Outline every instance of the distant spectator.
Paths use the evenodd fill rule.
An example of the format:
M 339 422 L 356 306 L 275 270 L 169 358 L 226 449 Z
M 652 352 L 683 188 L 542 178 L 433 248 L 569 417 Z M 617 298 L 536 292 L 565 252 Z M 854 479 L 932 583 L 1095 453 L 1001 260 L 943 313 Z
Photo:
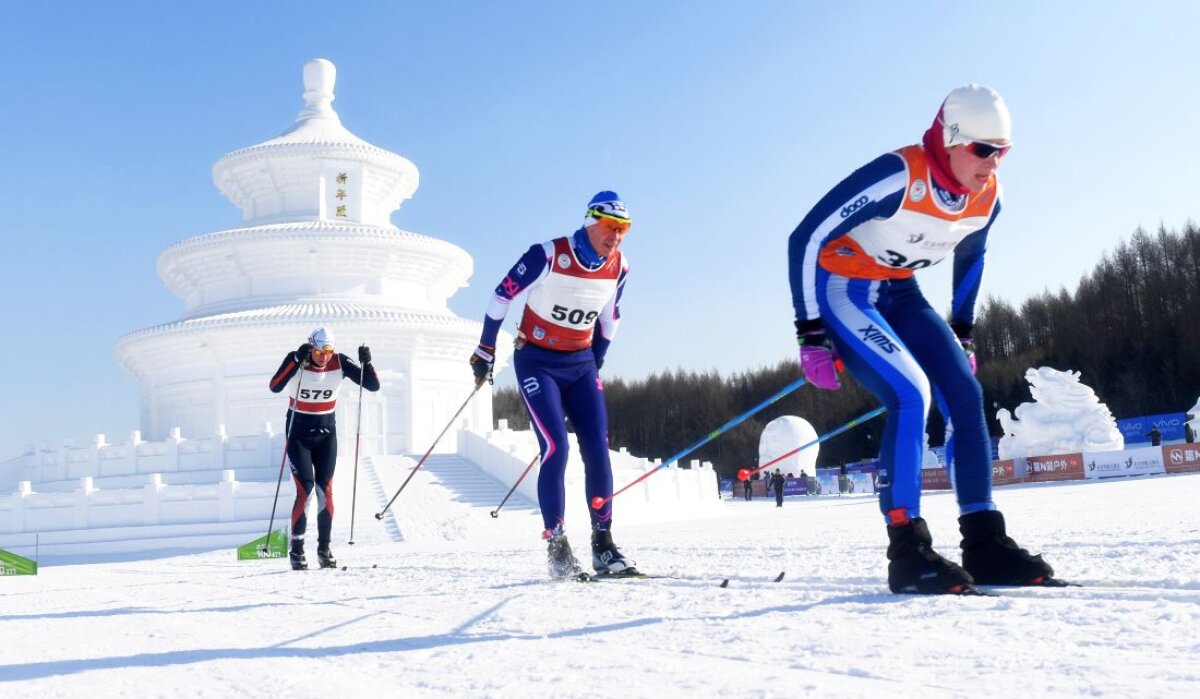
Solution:
M 1162 437 L 1161 433 L 1156 426 L 1152 426 L 1151 431 L 1145 435 L 1150 438 L 1152 446 L 1160 446 Z
M 1187 414 L 1188 423 L 1186 423 L 1184 432 L 1185 436 L 1185 443 L 1191 444 L 1195 442 L 1195 433 L 1190 421 L 1194 419 L 1192 414 Z
M 785 479 L 780 470 L 781 469 L 776 469 L 770 480 L 770 485 L 775 491 L 775 498 L 777 507 L 782 507 L 784 495 Z
M 744 499 L 748 501 L 752 500 L 752 484 L 750 479 L 746 479 L 743 483 L 744 491 Z

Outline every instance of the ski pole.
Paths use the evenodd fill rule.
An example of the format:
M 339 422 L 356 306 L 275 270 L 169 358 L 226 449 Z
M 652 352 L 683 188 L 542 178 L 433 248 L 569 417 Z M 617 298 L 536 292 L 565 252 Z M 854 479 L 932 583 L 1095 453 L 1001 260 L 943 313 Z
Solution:
M 286 418 L 285 435 L 277 484 L 271 515 L 267 532 L 267 536 L 262 549 L 262 553 L 270 553 L 270 539 L 282 481 L 282 477 L 287 455 L 287 450 L 290 439 L 290 433 L 294 420 L 294 412 L 297 405 L 300 393 L 303 375 L 303 360 L 297 374 L 297 388 Z
M 363 387 L 362 383 L 365 379 L 366 364 L 360 368 L 360 379 L 359 384 L 355 450 L 354 465 L 354 474 L 352 490 L 352 506 L 349 545 L 354 545 L 354 533 L 356 506 L 357 484 L 358 468 L 361 434 L 362 409 L 363 395 Z
M 490 512 L 491 518 L 498 518 L 499 511 L 511 496 L 515 490 L 535 464 L 541 458 L 538 453 L 524 470 L 505 496 L 496 509 Z
M 594 510 L 598 510 L 617 496 L 661 470 L 678 461 L 688 454 L 711 441 L 801 387 L 807 382 L 802 376 L 786 386 L 777 393 L 716 429 L 695 443 L 684 449 L 622 488 L 616 491 L 606 499 L 598 495 L 592 499 L 591 505 Z
M 459 416 L 486 381 L 486 377 L 477 381 L 474 389 L 431 445 L 427 451 L 382 510 L 374 515 L 377 520 L 381 520 L 391 506 L 429 456 L 440 440 L 455 422 Z
M 821 443 L 873 418 L 886 412 L 886 408 L 880 406 L 836 428 L 812 441 L 782 455 L 753 470 L 744 468 L 739 470 L 737 474 L 738 480 L 743 481 L 779 462 L 806 449 Z

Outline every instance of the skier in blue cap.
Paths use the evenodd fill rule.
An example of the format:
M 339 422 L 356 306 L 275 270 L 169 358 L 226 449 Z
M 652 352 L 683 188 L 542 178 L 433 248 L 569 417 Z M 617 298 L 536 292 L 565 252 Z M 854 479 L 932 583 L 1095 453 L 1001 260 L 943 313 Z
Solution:
M 568 452 L 568 435 L 564 418 L 569 417 L 579 444 L 584 465 L 588 503 L 598 497 L 606 500 L 600 509 L 587 508 L 591 516 L 593 567 L 599 575 L 636 575 L 633 565 L 616 547 L 611 537 L 612 509 L 608 499 L 613 493 L 606 406 L 599 372 L 620 320 L 619 306 L 629 266 L 619 247 L 632 224 L 625 205 L 614 191 L 602 191 L 590 200 L 582 226 L 571 235 L 531 246 L 496 288 L 485 317 L 479 345 L 469 360 L 477 381 L 491 376 L 498 331 L 515 296 L 528 290 L 524 313 L 519 325 L 514 364 L 524 401 L 540 443 L 541 457 L 538 490 L 551 578 L 577 577 L 582 571 L 564 532 L 565 496 L 564 476 Z

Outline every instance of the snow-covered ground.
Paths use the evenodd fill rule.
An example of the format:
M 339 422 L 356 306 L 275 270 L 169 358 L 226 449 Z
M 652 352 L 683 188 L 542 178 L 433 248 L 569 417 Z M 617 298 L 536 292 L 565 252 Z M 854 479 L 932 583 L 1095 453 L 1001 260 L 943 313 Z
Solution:
M 728 503 L 728 517 L 621 529 L 617 510 L 616 540 L 644 569 L 673 578 L 588 584 L 546 581 L 538 519 L 528 508 L 488 517 L 489 506 L 476 506 L 465 525 L 431 529 L 458 541 L 427 535 L 400 540 L 371 516 L 378 506 L 360 493 L 354 546 L 346 545 L 348 501 L 341 505 L 335 550 L 349 569 L 291 572 L 283 561 L 235 562 L 233 550 L 136 561 L 44 565 L 37 577 L 0 578 L 0 697 L 208 696 L 705 697 L 882 696 L 1200 696 L 1200 474 L 1130 480 L 1003 488 L 996 495 L 1017 541 L 1044 554 L 1062 576 L 1085 584 L 1083 588 L 1006 591 L 992 598 L 893 596 L 886 591 L 883 526 L 873 497 L 790 498 L 781 510 L 768 500 Z M 952 494 L 925 497 L 924 511 L 941 552 L 957 557 L 956 511 Z M 436 499 L 419 489 L 400 495 L 396 508 L 417 497 L 427 510 Z M 576 550 L 586 549 L 586 524 L 572 523 Z

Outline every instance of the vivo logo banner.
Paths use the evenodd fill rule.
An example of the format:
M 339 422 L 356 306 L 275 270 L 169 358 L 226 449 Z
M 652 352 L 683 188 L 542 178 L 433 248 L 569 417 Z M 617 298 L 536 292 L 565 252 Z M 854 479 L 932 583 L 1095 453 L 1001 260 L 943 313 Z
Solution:
M 1137 443 L 1148 443 L 1152 441 L 1148 435 L 1152 428 L 1157 428 L 1161 434 L 1164 442 L 1169 441 L 1182 440 L 1184 436 L 1184 426 L 1186 418 L 1184 413 L 1170 413 L 1117 420 L 1117 426 L 1124 438 L 1126 444 Z

